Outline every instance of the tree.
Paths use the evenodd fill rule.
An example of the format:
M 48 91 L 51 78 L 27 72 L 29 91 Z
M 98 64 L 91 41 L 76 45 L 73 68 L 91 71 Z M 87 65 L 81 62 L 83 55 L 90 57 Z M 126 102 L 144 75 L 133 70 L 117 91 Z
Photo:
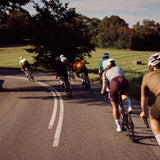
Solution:
M 1 11 L 10 10 L 17 8 L 21 8 L 19 7 L 22 6 L 30 2 L 32 0 L 0 0 L 0 9 Z
M 54 60 L 55 62 L 55 57 L 61 55 L 59 54 L 64 54 L 71 62 L 74 61 L 75 56 L 80 56 L 83 60 L 85 55 L 86 56 L 91 56 L 90 53 L 94 48 L 95 47 L 90 41 L 92 36 L 89 31 L 88 27 L 80 15 L 76 13 L 74 8 L 68 8 L 68 4 L 66 2 L 64 5 L 57 0 L 52 0 L 48 1 L 42 0 L 42 6 L 37 5 L 36 2 L 34 6 L 37 12 L 33 17 L 32 21 L 33 27 L 32 40 L 33 48 L 29 49 L 28 51 L 32 53 L 36 53 L 34 66 L 39 67 L 43 67 L 48 69 L 53 68 Z
M 98 33 L 97 37 L 95 38 L 97 38 L 98 46 L 101 47 L 116 47 L 119 40 L 120 34 L 122 34 L 122 30 L 124 33 L 124 26 L 127 27 L 128 25 L 124 20 L 117 16 L 113 16 L 115 15 L 112 16 L 108 18 L 107 15 L 99 24 L 97 29 Z

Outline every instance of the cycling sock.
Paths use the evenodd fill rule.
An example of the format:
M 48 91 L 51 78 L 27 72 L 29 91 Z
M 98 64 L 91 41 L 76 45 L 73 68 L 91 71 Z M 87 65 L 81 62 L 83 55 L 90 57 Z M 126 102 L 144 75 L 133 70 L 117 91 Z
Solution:
M 160 134 L 159 134 L 155 136 L 156 139 L 160 147 Z
M 115 120 L 115 122 L 118 128 L 120 125 L 121 127 L 120 123 L 120 119 L 116 119 L 118 120 Z
M 63 84 L 63 80 L 61 79 L 60 78 L 60 83 Z
M 83 83 L 84 80 L 81 76 L 80 78 Z
M 124 102 L 127 107 L 131 107 L 131 102 L 129 98 L 128 98 L 124 100 Z

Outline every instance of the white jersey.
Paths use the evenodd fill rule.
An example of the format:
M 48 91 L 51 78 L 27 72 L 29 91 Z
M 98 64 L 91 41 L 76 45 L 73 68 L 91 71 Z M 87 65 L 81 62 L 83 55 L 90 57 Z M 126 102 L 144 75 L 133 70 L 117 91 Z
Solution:
M 122 68 L 118 66 L 113 66 L 115 67 L 112 67 L 105 72 L 104 71 L 103 78 L 103 83 L 105 83 L 106 78 L 109 82 L 113 79 L 117 77 L 121 76 L 125 77 L 124 72 Z

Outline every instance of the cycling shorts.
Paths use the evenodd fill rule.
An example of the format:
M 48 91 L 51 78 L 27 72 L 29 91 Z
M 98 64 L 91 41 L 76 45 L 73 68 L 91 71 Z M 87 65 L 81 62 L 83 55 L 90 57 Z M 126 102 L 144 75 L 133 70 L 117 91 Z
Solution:
M 61 72 L 63 71 L 57 71 L 58 78 L 59 77 L 63 77 L 64 80 L 68 80 L 68 75 L 67 71 Z
M 155 119 L 159 121 L 160 121 L 160 95 L 158 95 L 156 99 L 154 104 L 151 106 L 150 111 L 150 115 Z
M 118 103 L 119 99 L 119 96 L 118 91 L 121 90 L 123 95 L 124 93 L 125 95 L 125 93 L 129 87 L 129 83 L 127 79 L 125 77 L 119 76 L 121 77 L 117 77 L 111 80 L 110 83 L 110 100 L 115 103 Z
M 78 68 L 76 74 L 84 73 L 85 77 L 88 77 L 88 71 L 86 67 L 87 66 L 82 66 Z
M 30 65 L 28 61 L 24 61 L 22 67 L 25 71 L 25 68 L 30 69 Z

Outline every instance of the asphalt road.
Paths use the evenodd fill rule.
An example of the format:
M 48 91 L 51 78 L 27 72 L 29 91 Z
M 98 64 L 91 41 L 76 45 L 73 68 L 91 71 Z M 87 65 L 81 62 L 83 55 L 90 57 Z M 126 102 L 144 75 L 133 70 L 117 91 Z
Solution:
M 160 149 L 150 129 L 147 129 L 139 116 L 140 110 L 140 103 L 132 99 L 132 103 L 134 110 L 132 117 L 135 127 L 135 143 L 131 142 L 125 132 L 120 133 L 116 133 L 116 127 L 112 115 L 112 110 L 110 102 L 105 103 L 103 98 L 100 94 L 100 86 L 95 84 L 92 85 L 92 95 L 82 88 L 80 81 L 75 82 L 71 81 L 73 92 L 72 98 L 67 97 L 65 93 L 52 73 L 34 72 L 36 82 L 30 82 L 26 80 L 22 72 L 15 70 L 8 70 L 0 69 L 0 80 L 4 80 L 3 88 L 0 92 L 0 160 L 147 160 L 160 160 Z

